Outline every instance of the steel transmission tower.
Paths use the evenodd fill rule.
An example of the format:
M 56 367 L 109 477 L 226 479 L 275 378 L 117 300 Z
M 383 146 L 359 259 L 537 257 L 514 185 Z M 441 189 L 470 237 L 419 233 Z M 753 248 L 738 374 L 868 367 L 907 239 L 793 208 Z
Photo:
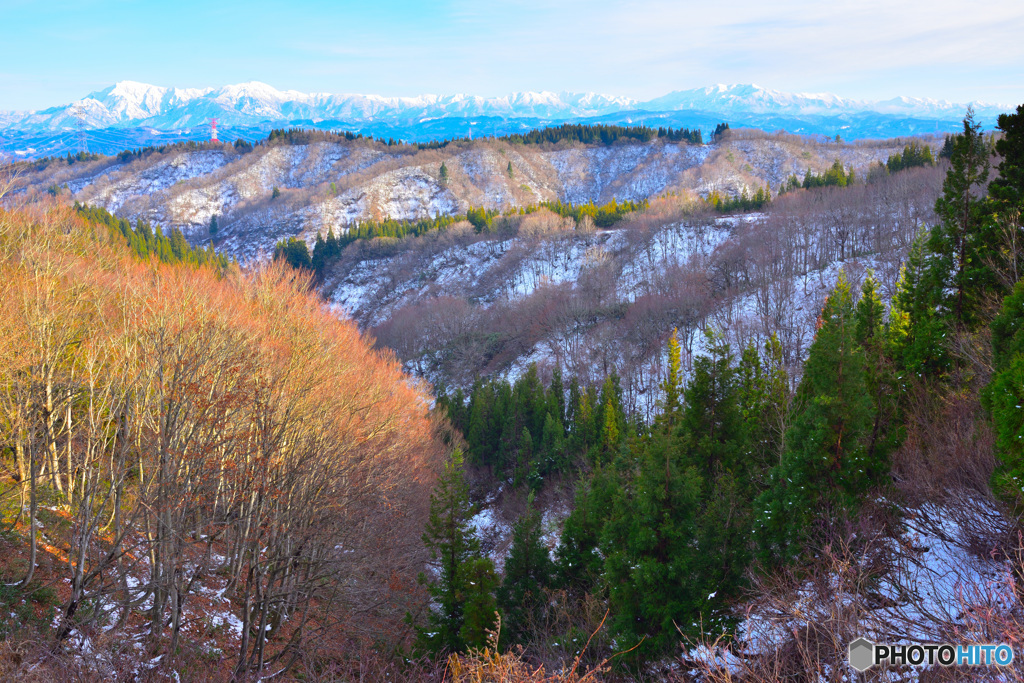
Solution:
M 72 108 L 71 113 L 76 119 L 77 139 L 78 151 L 84 154 L 88 153 L 87 140 L 85 130 L 85 115 L 81 103 L 75 103 Z

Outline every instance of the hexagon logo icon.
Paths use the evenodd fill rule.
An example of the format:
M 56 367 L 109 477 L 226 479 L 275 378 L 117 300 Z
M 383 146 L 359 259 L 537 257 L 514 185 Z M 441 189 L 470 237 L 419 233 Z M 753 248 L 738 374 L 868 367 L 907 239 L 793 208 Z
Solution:
M 874 665 L 874 644 L 866 639 L 862 637 L 850 643 L 848 649 L 848 657 L 850 665 L 858 672 L 862 672 Z

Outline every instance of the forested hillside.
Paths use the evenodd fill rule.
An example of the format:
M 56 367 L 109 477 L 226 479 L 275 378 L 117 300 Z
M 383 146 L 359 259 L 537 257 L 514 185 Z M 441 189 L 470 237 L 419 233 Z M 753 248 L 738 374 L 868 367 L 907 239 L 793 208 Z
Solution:
M 500 617 L 502 658 L 480 655 L 480 621 L 443 603 L 436 626 L 454 618 L 463 628 L 443 645 L 469 652 L 449 665 L 472 676 L 499 665 L 512 672 L 499 680 L 526 680 L 515 644 L 552 672 L 572 660 L 602 664 L 611 679 L 728 681 L 860 680 L 847 662 L 847 645 L 861 635 L 878 642 L 988 642 L 1020 645 L 1021 507 L 1022 301 L 1020 215 L 1024 194 L 1024 106 L 999 120 L 1001 137 L 986 140 L 970 117 L 952 140 L 933 220 L 919 229 L 889 296 L 871 272 L 855 287 L 841 269 L 817 315 L 794 392 L 779 336 L 734 347 L 711 323 L 702 325 L 703 344 L 686 373 L 679 330 L 669 336 L 659 404 L 649 420 L 634 413 L 613 370 L 598 389 L 556 372 L 545 383 L 533 367 L 514 382 L 481 382 L 443 398 L 444 409 L 466 436 L 467 454 L 476 474 L 520 492 L 509 547 L 496 554 L 502 572 L 488 584 Z M 977 680 L 1017 680 L 1022 666 L 997 670 L 888 668 L 893 680 Z M 573 503 L 551 544 L 551 482 L 574 469 L 578 476 Z M 457 569 L 483 578 L 481 547 L 470 544 Z M 469 508 L 452 507 L 465 530 L 483 523 Z M 466 610 L 484 600 L 467 588 Z M 438 490 L 459 490 L 444 479 Z
M 705 198 L 714 193 L 722 200 L 735 200 L 769 190 L 773 197 L 792 175 L 822 177 L 838 162 L 842 169 L 866 176 L 870 167 L 904 150 L 906 140 L 844 142 L 815 136 L 800 136 L 721 128 L 706 142 L 692 131 L 641 127 L 574 125 L 500 139 L 456 140 L 430 146 L 308 130 L 280 130 L 258 144 L 188 143 L 136 150 L 101 158 L 72 157 L 24 163 L 15 192 L 31 197 L 56 193 L 87 205 L 99 206 L 132 222 L 142 219 L 169 234 L 177 228 L 194 244 L 205 244 L 212 238 L 221 251 L 244 262 L 271 254 L 276 242 L 295 237 L 312 249 L 317 235 L 325 239 L 331 231 L 339 237 L 367 221 L 431 219 L 478 209 L 508 211 L 552 201 L 578 205 L 647 200 L 669 193 Z M 925 139 L 923 144 L 938 147 L 942 139 Z
M 2 536 L 0 540 L 0 676 L 6 680 L 162 680 L 165 675 L 190 680 L 242 680 L 270 674 L 343 676 L 360 669 L 359 654 L 382 642 L 400 648 L 411 632 L 402 619 L 425 608 L 426 594 L 414 580 L 428 557 L 419 539 L 426 518 L 429 496 L 443 453 L 425 391 L 403 374 L 389 353 L 372 350 L 356 327 L 325 312 L 305 276 L 272 263 L 246 272 L 204 251 L 165 252 L 146 225 L 133 230 L 97 214 L 46 203 L 0 212 L 0 439 Z M 159 248 L 145 253 L 143 233 Z
M 675 132 L 607 128 L 600 144 L 572 126 L 524 140 L 459 141 L 421 147 L 287 130 L 263 145 L 140 152 L 103 181 L 103 159 L 25 172 L 0 220 L 0 382 L 3 536 L 0 674 L 112 678 L 526 681 L 697 681 L 858 680 L 845 661 L 851 639 L 1022 643 L 1020 510 L 1022 367 L 1024 106 L 984 136 L 969 114 L 959 135 L 938 139 L 854 144 L 721 129 L 706 147 Z M 191 192 L 228 192 L 243 176 L 254 182 L 254 202 L 191 223 L 164 222 L 171 203 Z M 446 205 L 374 203 L 374 191 L 394 198 L 419 182 Z M 290 221 L 311 206 L 322 212 L 311 228 Z M 327 212 L 341 202 L 364 202 L 344 220 Z M 649 171 L 696 154 L 648 185 Z M 918 681 L 932 674 L 904 667 L 886 673 Z M 92 165 L 75 186 L 67 168 Z M 544 177 L 544 192 L 515 192 Z M 951 681 L 979 673 L 951 668 Z
M 686 373 L 703 345 L 700 329 L 711 326 L 738 348 L 752 340 L 759 346 L 776 334 L 788 369 L 796 377 L 807 350 L 817 314 L 841 267 L 856 288 L 871 268 L 885 299 L 895 294 L 901 264 L 921 227 L 934 221 L 934 204 L 945 170 L 940 166 L 923 166 L 888 174 L 885 169 L 852 185 L 791 190 L 754 213 L 723 215 L 707 203 L 678 195 L 657 198 L 602 230 L 589 221 L 544 211 L 493 217 L 486 231 L 464 221 L 442 230 L 399 239 L 383 238 L 354 244 L 322 268 L 323 294 L 400 355 L 408 369 L 438 385 L 467 390 L 477 375 L 517 378 L 533 361 L 546 377 L 554 366 L 585 383 L 599 385 L 613 367 L 619 375 L 629 405 L 650 419 L 666 372 L 665 343 L 672 329 L 678 327 Z

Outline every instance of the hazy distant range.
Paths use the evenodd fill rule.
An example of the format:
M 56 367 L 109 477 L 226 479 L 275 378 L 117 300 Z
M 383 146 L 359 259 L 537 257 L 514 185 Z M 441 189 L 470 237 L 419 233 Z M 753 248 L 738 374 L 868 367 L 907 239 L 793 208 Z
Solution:
M 851 139 L 897 137 L 958 131 L 969 103 L 984 127 L 992 128 L 999 113 L 1011 111 L 1013 106 L 979 102 L 959 103 L 903 96 L 883 101 L 850 100 L 831 94 L 786 93 L 753 85 L 721 85 L 675 92 L 647 101 L 592 93 L 521 92 L 493 99 L 467 95 L 398 97 L 281 91 L 258 81 L 208 89 L 180 89 L 123 81 L 71 103 L 31 112 L 0 111 L 0 156 L 30 158 L 78 151 L 83 141 L 89 152 L 112 154 L 121 150 L 184 140 L 209 140 L 212 120 L 217 119 L 220 140 L 259 140 L 273 128 L 302 127 L 341 131 L 414 142 L 467 137 L 498 136 L 570 122 L 701 129 L 706 137 L 720 121 L 731 126 Z

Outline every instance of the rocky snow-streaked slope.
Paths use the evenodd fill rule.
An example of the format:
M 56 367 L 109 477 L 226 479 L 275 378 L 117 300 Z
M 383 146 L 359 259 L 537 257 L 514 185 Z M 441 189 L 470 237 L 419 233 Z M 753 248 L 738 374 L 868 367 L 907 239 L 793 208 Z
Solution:
M 77 188 L 71 187 L 77 193 L 81 193 L 88 203 L 99 205 L 116 214 L 126 202 L 132 198 L 157 195 L 177 184 L 190 179 L 210 174 L 224 165 L 227 161 L 225 153 L 215 150 L 184 153 L 159 162 L 136 173 L 126 170 L 90 179 L 92 181 Z M 89 189 L 102 188 L 90 197 Z
M 564 201 L 580 204 L 599 199 L 610 193 L 617 199 L 642 199 L 656 194 L 666 188 L 666 178 L 679 177 L 683 171 L 700 165 L 708 156 L 712 148 L 708 146 L 664 145 L 657 149 L 649 145 L 632 145 L 625 149 L 614 147 L 595 147 L 554 152 L 547 158 L 557 172 L 563 187 Z
M 210 218 L 218 215 L 218 247 L 245 261 L 270 251 L 281 237 L 300 236 L 312 244 L 316 234 L 333 230 L 339 235 L 355 222 L 368 219 L 411 219 L 463 212 L 472 205 L 504 210 L 556 199 L 573 203 L 643 200 L 667 191 L 706 194 L 714 189 L 727 195 L 768 185 L 774 188 L 791 173 L 823 172 L 837 157 L 860 172 L 903 148 L 901 143 L 860 145 L 827 143 L 793 137 L 738 133 L 717 144 L 703 146 L 658 142 L 591 146 L 562 144 L 555 146 L 512 145 L 494 140 L 454 143 L 441 150 L 420 150 L 406 146 L 391 147 L 366 140 L 264 145 L 242 155 L 230 146 L 175 149 L 122 164 L 115 158 L 69 166 L 56 163 L 39 172 L 25 174 L 19 184 L 30 193 L 66 183 L 76 200 L 106 208 L 127 219 L 146 218 L 165 230 L 178 227 L 194 242 L 206 242 Z M 442 186 L 439 171 L 442 162 L 449 170 L 449 182 Z M 273 199 L 275 187 L 281 196 Z
M 612 258 L 621 261 L 622 265 L 612 285 L 618 300 L 631 302 L 649 289 L 651 281 L 666 275 L 667 270 L 685 263 L 696 254 L 708 255 L 729 236 L 730 228 L 726 221 L 714 226 L 670 224 L 655 231 L 639 244 L 631 242 L 627 233 L 620 230 L 599 230 L 587 236 L 571 233 L 539 239 L 517 236 L 506 239 L 484 240 L 467 243 L 458 241 L 432 255 L 404 252 L 391 257 L 364 260 L 355 268 L 326 282 L 324 288 L 334 306 L 365 326 L 379 325 L 399 308 L 428 293 L 432 297 L 467 297 L 484 306 L 499 300 L 514 301 L 525 299 L 542 286 L 577 286 L 585 272 L 599 267 Z M 394 274 L 400 271 L 406 273 L 402 281 L 396 281 Z

